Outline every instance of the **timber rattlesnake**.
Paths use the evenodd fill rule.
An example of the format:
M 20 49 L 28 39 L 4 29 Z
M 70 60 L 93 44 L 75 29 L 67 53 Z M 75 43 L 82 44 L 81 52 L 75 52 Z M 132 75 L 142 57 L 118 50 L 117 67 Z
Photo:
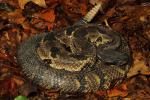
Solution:
M 125 78 L 128 71 L 130 67 L 131 61 L 130 50 L 126 42 L 122 36 L 118 33 L 109 28 L 103 26 L 99 24 L 91 24 L 89 23 L 97 13 L 101 6 L 101 4 L 97 4 L 91 11 L 89 11 L 85 17 L 73 25 L 67 28 L 60 31 L 54 31 L 46 33 L 36 35 L 25 41 L 19 46 L 17 54 L 17 59 L 25 75 L 36 84 L 37 84 L 47 89 L 54 89 L 59 90 L 62 92 L 72 92 L 70 93 L 79 92 L 89 92 L 96 91 L 100 89 L 105 90 L 115 86 L 121 82 Z

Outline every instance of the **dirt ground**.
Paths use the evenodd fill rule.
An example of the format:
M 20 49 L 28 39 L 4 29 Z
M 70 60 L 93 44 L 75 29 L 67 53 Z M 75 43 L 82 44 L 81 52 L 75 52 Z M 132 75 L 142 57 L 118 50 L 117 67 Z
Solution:
M 129 100 L 150 100 L 150 1 L 148 0 L 0 0 L 0 100 L 10 100 L 19 96 L 23 96 L 27 97 L 32 100 L 106 100 L 118 100 L 122 99 Z M 105 25 L 104 21 L 107 20 L 110 27 L 121 34 L 128 42 L 131 48 L 132 52 L 133 62 L 132 67 L 128 74 L 129 78 L 125 80 L 121 85 L 111 90 L 105 91 L 99 91 L 96 93 L 90 93 L 78 95 L 61 94 L 57 92 L 53 91 L 46 90 L 40 87 L 33 85 L 31 81 L 26 80 L 21 71 L 20 67 L 17 63 L 16 56 L 16 49 L 18 44 L 32 36 L 39 33 L 59 29 L 61 29 L 73 24 L 81 18 L 93 7 L 95 3 L 99 2 L 99 1 L 103 2 L 103 12 L 99 12 L 99 13 L 94 19 L 91 23 L 100 23 Z M 19 100 L 26 100 L 24 99 L 16 99 Z

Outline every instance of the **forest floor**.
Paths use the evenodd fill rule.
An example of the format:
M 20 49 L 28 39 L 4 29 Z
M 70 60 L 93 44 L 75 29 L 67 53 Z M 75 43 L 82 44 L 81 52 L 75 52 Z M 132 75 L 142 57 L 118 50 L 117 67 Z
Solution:
M 20 96 L 26 96 L 16 100 L 26 100 L 23 98 L 27 97 L 33 100 L 43 100 L 47 99 L 52 100 L 101 100 L 105 99 L 114 100 L 122 99 L 123 98 L 127 100 L 150 100 L 150 1 L 148 0 L 0 0 L 0 100 L 10 100 L 16 98 Z M 97 1 L 102 1 L 105 6 L 102 13 L 101 11 L 94 19 L 92 23 L 98 22 L 104 24 L 104 20 L 107 19 L 109 26 L 113 29 L 121 34 L 128 42 L 131 48 L 132 52 L 133 62 L 132 67 L 128 74 L 129 78 L 124 81 L 121 85 L 111 90 L 105 91 L 99 91 L 96 93 L 89 93 L 81 95 L 72 95 L 74 96 L 67 95 L 63 95 L 56 92 L 52 92 L 44 89 L 40 87 L 35 86 L 30 82 L 25 79 L 21 71 L 16 59 L 16 49 L 18 44 L 32 36 L 39 33 L 56 29 L 61 29 L 73 24 L 85 15 L 94 5 Z

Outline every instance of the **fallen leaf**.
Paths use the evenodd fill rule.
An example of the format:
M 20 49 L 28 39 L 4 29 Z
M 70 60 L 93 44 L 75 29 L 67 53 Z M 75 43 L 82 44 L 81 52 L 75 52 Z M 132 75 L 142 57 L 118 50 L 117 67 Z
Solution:
M 107 94 L 106 91 L 104 91 L 100 90 L 95 93 L 99 96 L 103 96 Z
M 87 7 L 86 3 L 82 3 L 81 5 L 81 9 L 82 15 L 85 15 L 87 12 Z
M 21 24 L 23 24 L 25 20 L 25 18 L 22 14 L 22 10 L 18 9 L 17 9 L 13 12 L 8 13 L 9 22 L 10 21 L 14 23 Z M 21 1 L 22 0 L 20 0 L 20 1 Z
M 107 93 L 109 97 L 119 96 L 124 97 L 128 95 L 128 92 L 126 91 L 122 91 L 118 89 L 111 89 L 113 90 L 108 90 Z
M 107 93 L 108 97 L 112 97 L 119 96 L 124 97 L 128 95 L 127 87 L 127 83 L 123 82 L 122 84 L 109 90 L 107 90 Z
M 104 91 L 101 90 L 96 92 L 97 95 L 102 96 L 107 95 L 109 97 L 119 96 L 124 97 L 128 95 L 127 88 L 127 87 L 126 83 L 123 83 L 117 87 L 115 87 L 112 89 Z
M 38 15 L 36 16 L 38 17 L 45 20 L 46 21 L 50 22 L 54 22 L 55 20 L 55 13 L 53 9 L 51 9 L 46 11 L 45 11 L 41 13 Z
M 23 84 L 25 82 L 22 80 L 23 79 L 17 76 L 11 76 L 11 77 L 4 80 L 0 81 L 1 85 L 0 83 L 0 95 L 9 95 L 7 94 L 12 95 L 13 95 L 17 93 L 16 87 L 17 88 Z
M 39 13 L 34 14 L 32 20 L 30 21 L 33 26 L 34 24 L 34 28 L 35 27 L 42 30 L 48 29 L 49 31 L 53 28 L 56 15 L 55 14 L 54 10 L 52 9 L 48 9 L 50 10 L 46 10 Z
M 133 56 L 133 65 L 130 69 L 127 75 L 128 78 L 138 74 L 149 74 L 150 76 L 150 67 L 147 66 L 144 59 L 142 55 L 142 53 L 138 52 L 135 53 L 134 51 Z
M 45 8 L 46 6 L 47 8 L 45 1 L 46 0 L 18 0 L 19 5 L 21 9 L 24 9 L 25 4 L 26 4 L 31 1 L 40 6 Z
M 131 99 L 132 100 L 149 100 L 150 98 L 150 94 L 149 96 L 150 92 L 150 80 L 148 79 L 149 78 L 143 75 L 138 75 L 135 77 L 129 78 L 131 79 L 127 81 L 128 92 L 128 96 L 125 96 Z

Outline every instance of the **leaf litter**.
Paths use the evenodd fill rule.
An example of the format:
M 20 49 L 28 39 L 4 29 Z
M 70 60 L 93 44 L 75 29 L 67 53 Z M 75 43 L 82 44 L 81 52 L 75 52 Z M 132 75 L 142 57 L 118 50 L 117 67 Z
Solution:
M 89 0 L 89 2 L 86 0 L 8 0 L 1 0 L 0 3 L 0 99 L 14 98 L 20 95 L 24 95 L 31 99 L 48 99 L 52 100 L 61 99 L 75 99 L 92 100 L 90 99 L 99 100 L 106 99 L 113 100 L 121 98 L 132 100 L 137 100 L 150 99 L 150 37 L 150 2 L 147 0 Z M 54 91 L 50 91 L 39 87 L 34 87 L 30 81 L 26 80 L 23 76 L 19 66 L 17 65 L 16 56 L 16 49 L 18 44 L 30 37 L 41 32 L 50 31 L 54 29 L 61 29 L 70 25 L 71 25 L 85 15 L 88 10 L 96 3 L 100 1 L 105 4 L 104 14 L 102 13 L 97 15 L 93 22 L 99 22 L 103 23 L 106 18 L 109 25 L 115 30 L 124 36 L 128 42 L 130 46 L 132 51 L 133 61 L 132 67 L 128 74 L 128 78 L 119 86 L 107 91 L 98 91 L 95 93 L 89 93 L 82 95 L 62 95 Z M 28 88 L 32 86 L 34 88 Z

